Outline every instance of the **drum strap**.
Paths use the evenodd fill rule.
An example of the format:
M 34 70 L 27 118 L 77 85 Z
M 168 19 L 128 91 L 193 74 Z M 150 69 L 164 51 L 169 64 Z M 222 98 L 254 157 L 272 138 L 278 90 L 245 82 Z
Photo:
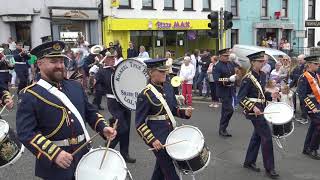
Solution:
M 81 115 L 77 109 L 72 103 L 68 97 L 62 92 L 57 89 L 57 88 L 53 86 L 49 83 L 46 81 L 42 79 L 41 79 L 36 83 L 45 89 L 50 93 L 56 97 L 72 112 L 76 117 L 79 121 L 83 130 L 86 140 L 88 141 L 90 138 L 89 134 L 85 126 L 83 119 Z
M 305 76 L 312 90 L 313 94 L 314 94 L 316 99 L 319 104 L 320 102 L 320 90 L 318 82 L 320 82 L 320 78 L 318 74 L 317 77 L 318 79 L 316 80 L 310 73 L 306 71 L 305 73 L 304 71 L 304 76 Z
M 265 96 L 263 92 L 262 88 L 260 84 L 257 80 L 251 73 L 250 71 L 248 74 L 247 74 L 250 79 L 253 83 L 259 90 L 263 98 L 264 100 L 265 98 Z
M 148 84 L 147 87 L 150 88 L 151 91 L 162 104 L 168 115 L 174 129 L 176 126 L 176 122 L 172 113 L 166 101 L 163 97 L 161 93 L 159 93 L 157 89 L 151 84 Z

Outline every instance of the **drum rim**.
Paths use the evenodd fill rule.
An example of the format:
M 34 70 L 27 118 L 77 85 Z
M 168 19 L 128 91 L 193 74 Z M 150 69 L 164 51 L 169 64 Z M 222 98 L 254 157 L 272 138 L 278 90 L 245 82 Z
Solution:
M 205 142 L 204 137 L 202 133 L 199 128 L 196 127 L 191 125 L 183 125 L 178 127 L 176 127 L 173 131 L 172 130 L 169 134 L 166 140 L 166 145 L 168 142 L 168 140 L 171 135 L 175 131 L 184 127 L 188 127 L 194 129 L 195 129 L 200 133 L 201 137 L 201 149 L 202 151 L 205 145 Z M 174 158 L 168 149 L 166 147 L 166 152 L 167 152 L 169 156 L 175 160 L 180 161 L 184 161 L 192 159 L 198 156 L 201 151 L 198 151 L 197 154 L 196 154 L 192 156 L 187 159 L 184 159 Z
M 294 111 L 292 107 L 286 103 L 282 102 L 273 102 L 269 104 L 264 108 L 267 109 L 267 107 L 268 107 L 275 104 L 281 104 L 285 105 L 290 108 L 291 112 L 290 114 L 292 114 L 290 119 L 288 121 L 281 123 L 279 123 L 268 120 L 268 118 L 266 118 L 266 114 L 264 114 L 264 117 L 266 121 L 272 124 L 277 125 L 282 125 L 290 122 L 294 116 Z
M 126 59 L 122 61 L 118 64 L 117 64 L 115 69 L 113 73 L 112 72 L 111 81 L 111 89 L 113 93 L 113 94 L 116 98 L 117 102 L 118 102 L 123 106 L 128 109 L 132 111 L 135 111 L 136 109 L 136 108 L 134 109 L 129 107 L 124 103 L 121 101 L 120 100 L 120 99 L 117 93 L 115 93 L 114 81 L 114 77 L 115 73 L 118 68 L 118 66 L 128 61 L 129 60 L 135 61 L 139 63 L 140 63 L 146 67 L 147 67 L 145 63 L 143 61 L 135 60 L 137 59 L 128 58 L 130 59 Z
M 79 179 L 78 178 L 78 170 L 80 165 L 84 158 L 88 156 L 92 153 L 100 150 L 106 150 L 106 148 L 104 147 L 98 147 L 100 148 L 95 148 L 89 149 L 91 150 L 84 155 L 82 157 L 78 163 L 75 171 L 75 180 Z M 113 149 L 109 148 L 108 147 L 108 152 L 109 150 L 113 152 L 119 156 L 123 165 L 124 165 L 124 168 L 127 172 L 128 170 L 127 166 L 125 162 L 125 161 L 122 156 L 119 152 Z
M 209 164 L 211 160 L 211 153 L 212 152 L 208 151 L 209 152 L 208 159 L 204 166 L 198 170 L 197 171 L 193 171 L 193 174 L 197 174 L 203 171 Z
M 282 139 L 280 138 L 285 138 L 289 136 L 293 133 L 295 128 L 294 127 L 294 121 L 292 120 L 284 124 L 291 123 L 292 124 L 292 128 L 289 133 L 282 136 L 277 136 L 272 133 L 272 137 Z M 275 123 L 274 125 L 276 125 Z M 282 125 L 284 125 L 283 123 Z
M 17 162 L 18 159 L 20 159 L 25 150 L 25 146 L 22 144 L 21 143 L 21 147 L 18 154 L 10 161 L 6 164 L 2 166 L 0 166 L 0 168 L 3 168 L 7 166 L 12 165 L 16 162 Z
M 2 142 L 6 137 L 9 132 L 10 128 L 9 123 L 8 125 L 8 121 L 7 123 L 4 119 L 0 119 L 0 122 L 4 122 L 5 125 L 4 126 L 5 128 L 3 130 L 4 134 L 1 138 L 0 136 L 0 142 Z

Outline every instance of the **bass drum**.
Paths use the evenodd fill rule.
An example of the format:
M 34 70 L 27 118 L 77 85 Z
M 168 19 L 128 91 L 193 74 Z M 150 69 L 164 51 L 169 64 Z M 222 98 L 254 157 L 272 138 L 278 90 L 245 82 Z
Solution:
M 19 140 L 13 130 L 10 128 L 8 123 L 4 120 L 0 119 L 0 168 L 6 167 L 6 166 L 14 164 L 21 156 L 23 153 L 25 148 Z
M 112 87 L 113 93 L 115 96 L 118 102 L 120 102 L 122 105 L 130 110 L 135 110 L 136 106 L 137 98 L 140 92 L 146 87 L 148 79 L 147 71 L 147 67 L 146 64 L 141 61 L 133 59 L 126 59 L 128 60 L 124 60 L 117 65 L 112 78 Z

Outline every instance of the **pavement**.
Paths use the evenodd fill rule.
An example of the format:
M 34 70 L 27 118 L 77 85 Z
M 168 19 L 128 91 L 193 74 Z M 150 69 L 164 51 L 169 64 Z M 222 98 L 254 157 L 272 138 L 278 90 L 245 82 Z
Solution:
M 178 124 L 188 124 L 198 127 L 202 132 L 205 138 L 205 142 L 212 154 L 210 164 L 202 171 L 194 176 L 198 180 L 265 180 L 269 179 L 264 175 L 264 171 L 259 173 L 253 172 L 243 168 L 242 165 L 246 151 L 253 129 L 251 122 L 245 119 L 240 109 L 236 110 L 233 116 L 228 129 L 230 133 L 234 136 L 230 138 L 223 138 L 218 136 L 218 127 L 221 108 L 209 108 L 210 101 L 209 98 L 195 97 L 193 102 L 194 112 L 191 120 L 178 120 Z M 320 161 L 313 160 L 309 158 L 301 153 L 306 132 L 309 124 L 303 125 L 295 123 L 295 131 L 284 141 L 285 149 L 281 149 L 274 143 L 275 162 L 277 171 L 279 172 L 281 180 L 320 180 L 320 174 L 319 167 Z M 135 180 L 147 180 L 151 178 L 155 161 L 153 153 L 147 150 L 148 148 L 136 132 L 134 128 L 134 113 L 132 113 L 130 152 L 131 156 L 137 159 L 137 163 L 133 164 L 127 164 L 129 170 Z M 34 157 L 27 149 L 20 159 L 13 165 L 0 169 L 0 180 L 38 180 L 34 175 Z M 15 129 L 15 110 L 8 112 L 4 112 L 3 117 L 10 125 L 11 128 Z M 104 144 L 103 140 L 100 138 L 94 141 L 93 146 L 96 148 Z M 258 158 L 257 165 L 263 170 L 262 158 L 260 153 Z M 191 176 L 183 176 L 183 180 L 191 180 Z M 110 115 L 105 109 L 103 112 L 108 118 Z M 94 131 L 90 131 L 90 134 L 93 135 Z

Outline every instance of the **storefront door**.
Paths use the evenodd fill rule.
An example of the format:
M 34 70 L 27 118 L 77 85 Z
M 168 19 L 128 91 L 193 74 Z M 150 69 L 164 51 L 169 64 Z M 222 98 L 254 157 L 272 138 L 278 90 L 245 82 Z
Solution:
M 16 34 L 16 38 L 17 42 L 22 42 L 24 45 L 25 46 L 31 47 L 31 34 L 30 23 L 26 22 L 16 22 L 15 24 Z

